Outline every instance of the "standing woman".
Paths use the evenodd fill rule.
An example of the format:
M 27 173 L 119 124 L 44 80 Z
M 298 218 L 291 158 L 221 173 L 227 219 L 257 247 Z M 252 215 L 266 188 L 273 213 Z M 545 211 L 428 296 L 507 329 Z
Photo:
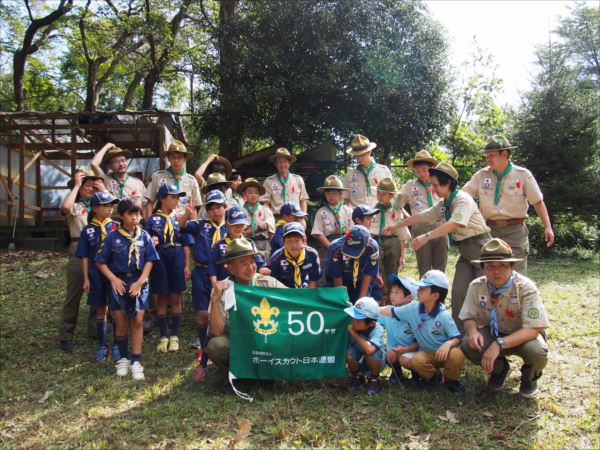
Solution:
M 440 162 L 433 168 L 429 169 L 433 190 L 441 200 L 431 207 L 408 218 L 394 225 L 385 228 L 383 233 L 388 234 L 401 227 L 415 225 L 421 223 L 433 223 L 440 221 L 441 225 L 431 231 L 416 236 L 411 242 L 411 248 L 416 251 L 432 240 L 448 235 L 459 244 L 460 258 L 457 260 L 451 293 L 452 311 L 453 319 L 462 331 L 462 322 L 458 317 L 464 301 L 469 284 L 474 279 L 483 275 L 481 268 L 470 261 L 479 259 L 482 245 L 490 239 L 490 229 L 486 226 L 485 221 L 472 197 L 458 188 L 458 173 L 451 164 Z

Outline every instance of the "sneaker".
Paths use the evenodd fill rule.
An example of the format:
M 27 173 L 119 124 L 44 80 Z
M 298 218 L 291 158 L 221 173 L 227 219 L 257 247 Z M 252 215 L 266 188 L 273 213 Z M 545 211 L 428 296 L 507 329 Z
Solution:
M 95 361 L 98 362 L 105 360 L 107 358 L 109 351 L 107 347 L 105 346 L 99 346 L 99 347 L 95 356 Z
M 175 352 L 179 351 L 179 340 L 177 336 L 172 336 L 169 338 L 168 345 L 168 351 L 171 352 Z
M 434 390 L 438 388 L 441 384 L 441 375 L 439 371 L 436 371 L 436 372 L 432 378 L 428 379 L 424 379 L 420 377 L 416 383 L 415 382 L 416 387 L 428 389 L 426 390 Z
M 118 345 L 113 345 L 112 350 L 111 348 L 112 358 L 116 361 L 117 361 L 121 359 L 119 347 Z
M 167 353 L 168 350 L 169 340 L 167 337 L 161 337 L 157 346 L 157 352 L 160 353 Z
M 130 360 L 126 358 L 122 358 L 117 361 L 116 368 L 116 375 L 120 377 L 123 377 L 127 375 L 129 371 L 130 365 Z
M 502 372 L 498 374 L 492 373 L 487 382 L 487 388 L 492 391 L 496 392 L 500 391 L 503 387 L 508 374 L 510 370 L 510 365 L 507 359 L 503 357 L 503 368 Z
M 378 376 L 377 378 L 370 378 L 365 389 L 366 394 L 369 395 L 375 395 L 381 392 L 380 380 Z
M 524 398 L 529 399 L 537 397 L 539 391 L 537 385 L 537 380 L 527 381 L 522 378 L 520 387 L 519 394 Z
M 419 387 L 421 382 L 421 378 L 419 374 L 415 371 L 411 369 L 411 379 L 405 378 L 404 377 L 404 381 L 405 385 L 415 387 Z
M 388 381 L 390 385 L 395 385 L 399 384 L 400 380 L 396 374 L 396 373 L 392 368 L 392 372 L 388 378 Z
M 197 337 L 189 344 L 190 348 L 195 349 L 200 349 L 201 347 L 201 343 L 199 338 Z
M 467 387 L 462 383 L 456 380 L 452 380 L 446 379 L 444 383 L 444 387 L 451 392 L 458 394 L 463 395 L 467 393 Z
M 201 382 L 204 378 L 208 371 L 208 368 L 201 365 L 198 365 L 196 369 L 193 377 L 193 381 L 196 383 Z
M 347 388 L 349 392 L 351 392 L 355 393 L 360 391 L 361 390 L 361 386 L 363 383 L 363 377 L 357 374 L 353 374 L 349 377 L 348 381 Z
M 66 353 L 71 353 L 73 350 L 73 342 L 70 340 L 61 340 L 60 343 L 60 349 Z
M 142 381 L 145 379 L 143 366 L 137 361 L 131 365 L 131 372 L 133 380 L 138 381 Z

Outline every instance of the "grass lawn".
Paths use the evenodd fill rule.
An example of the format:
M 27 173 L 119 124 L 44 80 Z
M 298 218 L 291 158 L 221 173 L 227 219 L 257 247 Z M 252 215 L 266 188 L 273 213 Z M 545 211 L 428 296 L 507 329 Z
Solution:
M 467 363 L 464 378 L 471 392 L 463 399 L 444 391 L 430 393 L 385 385 L 382 394 L 375 398 L 345 392 L 345 380 L 285 383 L 279 382 L 272 386 L 248 386 L 256 401 L 247 404 L 213 379 L 197 385 L 191 382 L 195 363 L 193 351 L 186 349 L 194 330 L 189 295 L 186 299 L 180 353 L 161 355 L 155 354 L 156 332 L 144 341 L 146 382 L 116 379 L 112 362 L 91 363 L 96 345 L 84 335 L 87 306 L 82 308 L 72 355 L 58 351 L 57 323 L 65 289 L 64 254 L 17 252 L 0 254 L 0 448 L 148 448 L 263 447 L 458 448 L 600 448 L 599 355 L 599 261 L 530 260 L 530 277 L 538 282 L 551 320 L 549 364 L 539 384 L 542 392 L 537 400 L 523 400 L 518 396 L 519 376 L 516 358 L 504 392 L 494 395 L 484 392 L 485 378 L 479 368 Z M 455 253 L 450 258 L 450 276 L 455 262 Z M 410 257 L 408 265 L 413 271 L 415 261 Z

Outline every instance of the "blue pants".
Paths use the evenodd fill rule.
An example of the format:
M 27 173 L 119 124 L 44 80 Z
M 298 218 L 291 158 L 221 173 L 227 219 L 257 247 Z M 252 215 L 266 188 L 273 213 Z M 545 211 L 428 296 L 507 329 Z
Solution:
M 179 293 L 185 291 L 186 287 L 184 272 L 185 259 L 182 247 L 157 247 L 160 260 L 154 262 L 149 278 L 150 282 L 150 289 L 153 294 L 162 294 Z
M 89 266 L 88 275 L 90 282 L 90 290 L 87 297 L 87 304 L 95 307 L 107 305 L 108 299 L 107 301 L 108 291 L 111 289 L 110 284 L 106 278 L 102 274 L 96 266 L 93 263 Z
M 208 271 L 208 267 L 205 268 L 197 265 L 192 272 L 192 303 L 194 311 L 207 311 L 210 300 L 210 294 L 212 287 L 209 278 Z
M 133 319 L 137 313 L 137 312 L 148 309 L 148 282 L 144 283 L 139 295 L 133 298 L 128 293 L 130 286 L 138 279 L 140 274 L 133 274 L 133 273 L 128 276 L 121 274 L 115 274 L 125 282 L 125 294 L 121 295 L 117 294 L 111 287 L 109 293 L 109 309 L 112 311 L 117 310 L 121 310 L 126 317 Z
M 348 345 L 347 353 L 352 359 L 356 360 L 359 364 L 359 371 L 362 375 L 370 374 L 371 371 L 368 365 L 367 360 L 368 357 L 377 360 L 381 362 L 381 371 L 385 368 L 386 364 L 385 353 L 383 349 L 379 347 L 371 356 L 367 356 L 362 348 L 361 348 L 357 342 L 353 342 Z

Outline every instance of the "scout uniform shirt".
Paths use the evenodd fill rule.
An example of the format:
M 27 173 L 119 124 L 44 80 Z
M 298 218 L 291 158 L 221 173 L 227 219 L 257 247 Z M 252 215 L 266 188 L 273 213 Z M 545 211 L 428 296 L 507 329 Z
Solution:
M 395 205 L 398 209 L 403 208 L 407 202 L 410 206 L 411 215 L 419 213 L 435 205 L 439 201 L 439 197 L 427 187 L 421 183 L 419 179 L 413 179 L 404 184 L 401 189 L 399 194 L 396 199 Z
M 92 218 L 92 222 L 84 227 L 79 238 L 79 244 L 75 256 L 79 258 L 88 258 L 92 261 L 98 252 L 103 241 L 111 232 L 116 230 L 120 224 L 109 219 L 103 224 Z M 91 271 L 95 264 L 91 263 L 89 267 Z
M 374 206 L 382 212 L 382 213 L 373 215 L 372 224 L 371 223 L 370 233 L 376 240 L 380 240 L 381 238 L 396 237 L 402 241 L 411 239 L 411 235 L 407 227 L 402 227 L 393 231 L 391 235 L 382 235 L 381 233 L 384 228 L 390 225 L 393 225 L 401 221 L 405 218 L 402 210 L 394 207 L 394 202 L 392 201 L 387 205 L 387 209 L 383 209 L 378 206 Z
M 321 207 L 317 212 L 315 216 L 314 223 L 312 228 L 311 235 L 323 235 L 329 239 L 330 241 L 346 233 L 350 228 L 352 224 L 352 209 L 341 201 L 339 207 L 332 207 L 331 205 L 327 204 Z M 335 218 L 337 214 L 339 218 Z
M 193 243 L 191 236 L 182 233 L 177 218 L 174 213 L 167 214 L 158 209 L 147 219 L 145 227 L 147 232 L 152 236 L 156 236 L 159 240 L 157 247 L 180 247 L 183 245 L 192 245 Z
M 195 262 L 207 269 L 209 264 L 213 245 L 214 245 L 227 235 L 227 226 L 224 221 L 221 226 L 215 226 L 213 222 L 207 218 L 196 220 L 192 220 L 188 221 L 185 229 L 185 233 L 191 236 L 194 242 L 192 255 Z
M 387 350 L 390 350 L 398 346 L 407 347 L 412 345 L 416 342 L 412 328 L 408 321 L 399 319 L 393 316 L 387 316 L 379 315 L 378 322 L 382 324 L 386 331 L 387 339 Z M 415 303 L 414 301 L 410 303 Z
M 268 263 L 268 267 L 271 271 L 270 275 L 278 280 L 290 288 L 307 288 L 310 281 L 318 281 L 321 276 L 321 271 L 318 253 L 315 249 L 306 245 L 296 261 L 287 255 L 285 248 L 281 248 L 271 255 Z
M 89 211 L 91 211 L 91 207 L 89 205 L 89 200 L 85 201 L 80 201 L 78 202 L 74 202 L 69 213 L 65 217 L 68 227 L 71 240 L 79 239 L 81 233 L 83 228 L 88 224 L 87 219 Z
M 225 264 L 218 264 L 218 261 L 224 258 L 225 256 L 227 245 L 232 241 L 228 236 L 216 243 L 212 248 L 208 271 L 208 276 L 215 276 L 219 280 L 223 280 L 231 275 Z M 257 266 L 257 270 L 264 267 L 266 265 L 264 259 L 258 253 L 254 258 Z
M 448 201 L 442 200 L 438 201 L 432 208 L 427 209 L 419 214 L 423 222 L 431 224 L 435 223 L 439 221 L 446 222 L 451 219 L 456 223 L 463 226 L 457 229 L 452 233 L 452 237 L 455 241 L 459 242 L 468 238 L 489 232 L 490 230 L 477 207 L 477 205 L 470 195 L 460 190 L 456 189 L 451 196 Z
M 156 171 L 152 176 L 147 188 L 145 196 L 151 203 L 155 201 L 157 192 L 161 185 L 168 183 L 175 185 L 179 189 L 184 190 L 187 196 L 180 197 L 178 205 L 175 211 L 176 216 L 182 216 L 185 212 L 184 205 L 188 204 L 192 201 L 195 208 L 202 206 L 202 201 L 199 188 L 198 183 L 194 176 L 188 173 L 183 174 L 179 181 L 169 169 Z
M 300 200 L 308 200 L 309 196 L 306 190 L 304 181 L 302 177 L 296 174 L 288 173 L 288 178 L 284 181 L 277 172 L 276 174 L 266 178 L 263 184 L 266 192 L 259 200 L 262 203 L 269 202 L 270 208 L 274 214 L 278 214 L 282 205 L 287 202 L 292 202 L 300 205 Z
M 243 207 L 248 217 L 250 224 L 246 229 L 252 230 L 252 234 L 250 238 L 254 240 L 268 240 L 269 234 L 273 234 L 275 231 L 275 220 L 271 209 L 257 202 L 253 208 L 246 202 Z M 267 230 L 258 231 L 258 227 L 264 227 L 265 223 L 267 226 Z
M 243 206 L 245 202 L 242 196 L 238 194 L 235 192 L 233 192 L 231 188 L 228 188 L 226 192 L 226 196 L 227 202 L 228 207 L 237 206 L 243 207 Z
M 373 207 L 377 202 L 376 188 L 380 181 L 385 177 L 394 178 L 388 167 L 377 163 L 373 159 L 371 164 L 367 170 L 369 182 L 367 186 L 365 175 L 357 168 L 346 174 L 343 183 L 344 187 L 350 190 L 344 192 L 344 198 L 348 200 L 351 207 L 352 208 L 364 203 L 368 206 Z
M 401 320 L 405 320 L 411 327 L 417 342 L 419 346 L 419 350 L 437 351 L 444 343 L 454 338 L 460 338 L 461 335 L 452 317 L 445 307 L 442 303 L 438 303 L 430 313 L 426 313 L 423 304 L 418 302 L 411 302 L 410 304 L 391 308 L 392 317 Z
M 549 320 L 538 290 L 534 282 L 525 276 L 513 271 L 513 283 L 506 292 L 499 295 L 496 305 L 496 315 L 499 333 L 503 335 L 510 334 L 522 328 L 549 328 Z M 479 328 L 489 326 L 493 307 L 487 280 L 485 276 L 472 280 L 459 316 L 461 320 L 471 319 L 476 321 Z
M 127 231 L 121 227 L 110 233 L 102 243 L 101 247 L 94 259 L 94 263 L 99 263 L 106 264 L 112 273 L 118 276 L 120 274 L 132 274 L 137 277 L 141 273 L 146 262 L 159 260 L 158 254 L 152 242 L 150 235 L 138 226 L 132 236 Z
M 367 341 L 376 348 L 376 352 L 384 350 L 384 329 L 382 325 L 378 322 L 376 322 L 374 327 L 369 328 L 365 331 L 357 332 L 361 337 Z M 362 354 L 364 354 L 364 351 L 356 339 L 353 335 L 349 334 L 349 347 L 352 347 L 357 350 Z
M 498 178 L 489 167 L 479 170 L 462 189 L 474 197 L 479 196 L 481 214 L 487 220 L 497 220 L 520 219 L 526 218 L 529 205 L 537 203 L 543 199 L 543 195 L 535 179 L 529 170 L 511 163 L 511 167 L 508 173 L 501 179 L 501 186 L 497 194 L 497 188 Z
M 135 200 L 141 203 L 144 199 L 146 189 L 143 182 L 137 178 L 126 174 L 123 180 L 118 179 L 113 173 L 104 175 L 104 183 L 110 193 L 116 198 L 120 200 L 125 199 L 130 199 Z

